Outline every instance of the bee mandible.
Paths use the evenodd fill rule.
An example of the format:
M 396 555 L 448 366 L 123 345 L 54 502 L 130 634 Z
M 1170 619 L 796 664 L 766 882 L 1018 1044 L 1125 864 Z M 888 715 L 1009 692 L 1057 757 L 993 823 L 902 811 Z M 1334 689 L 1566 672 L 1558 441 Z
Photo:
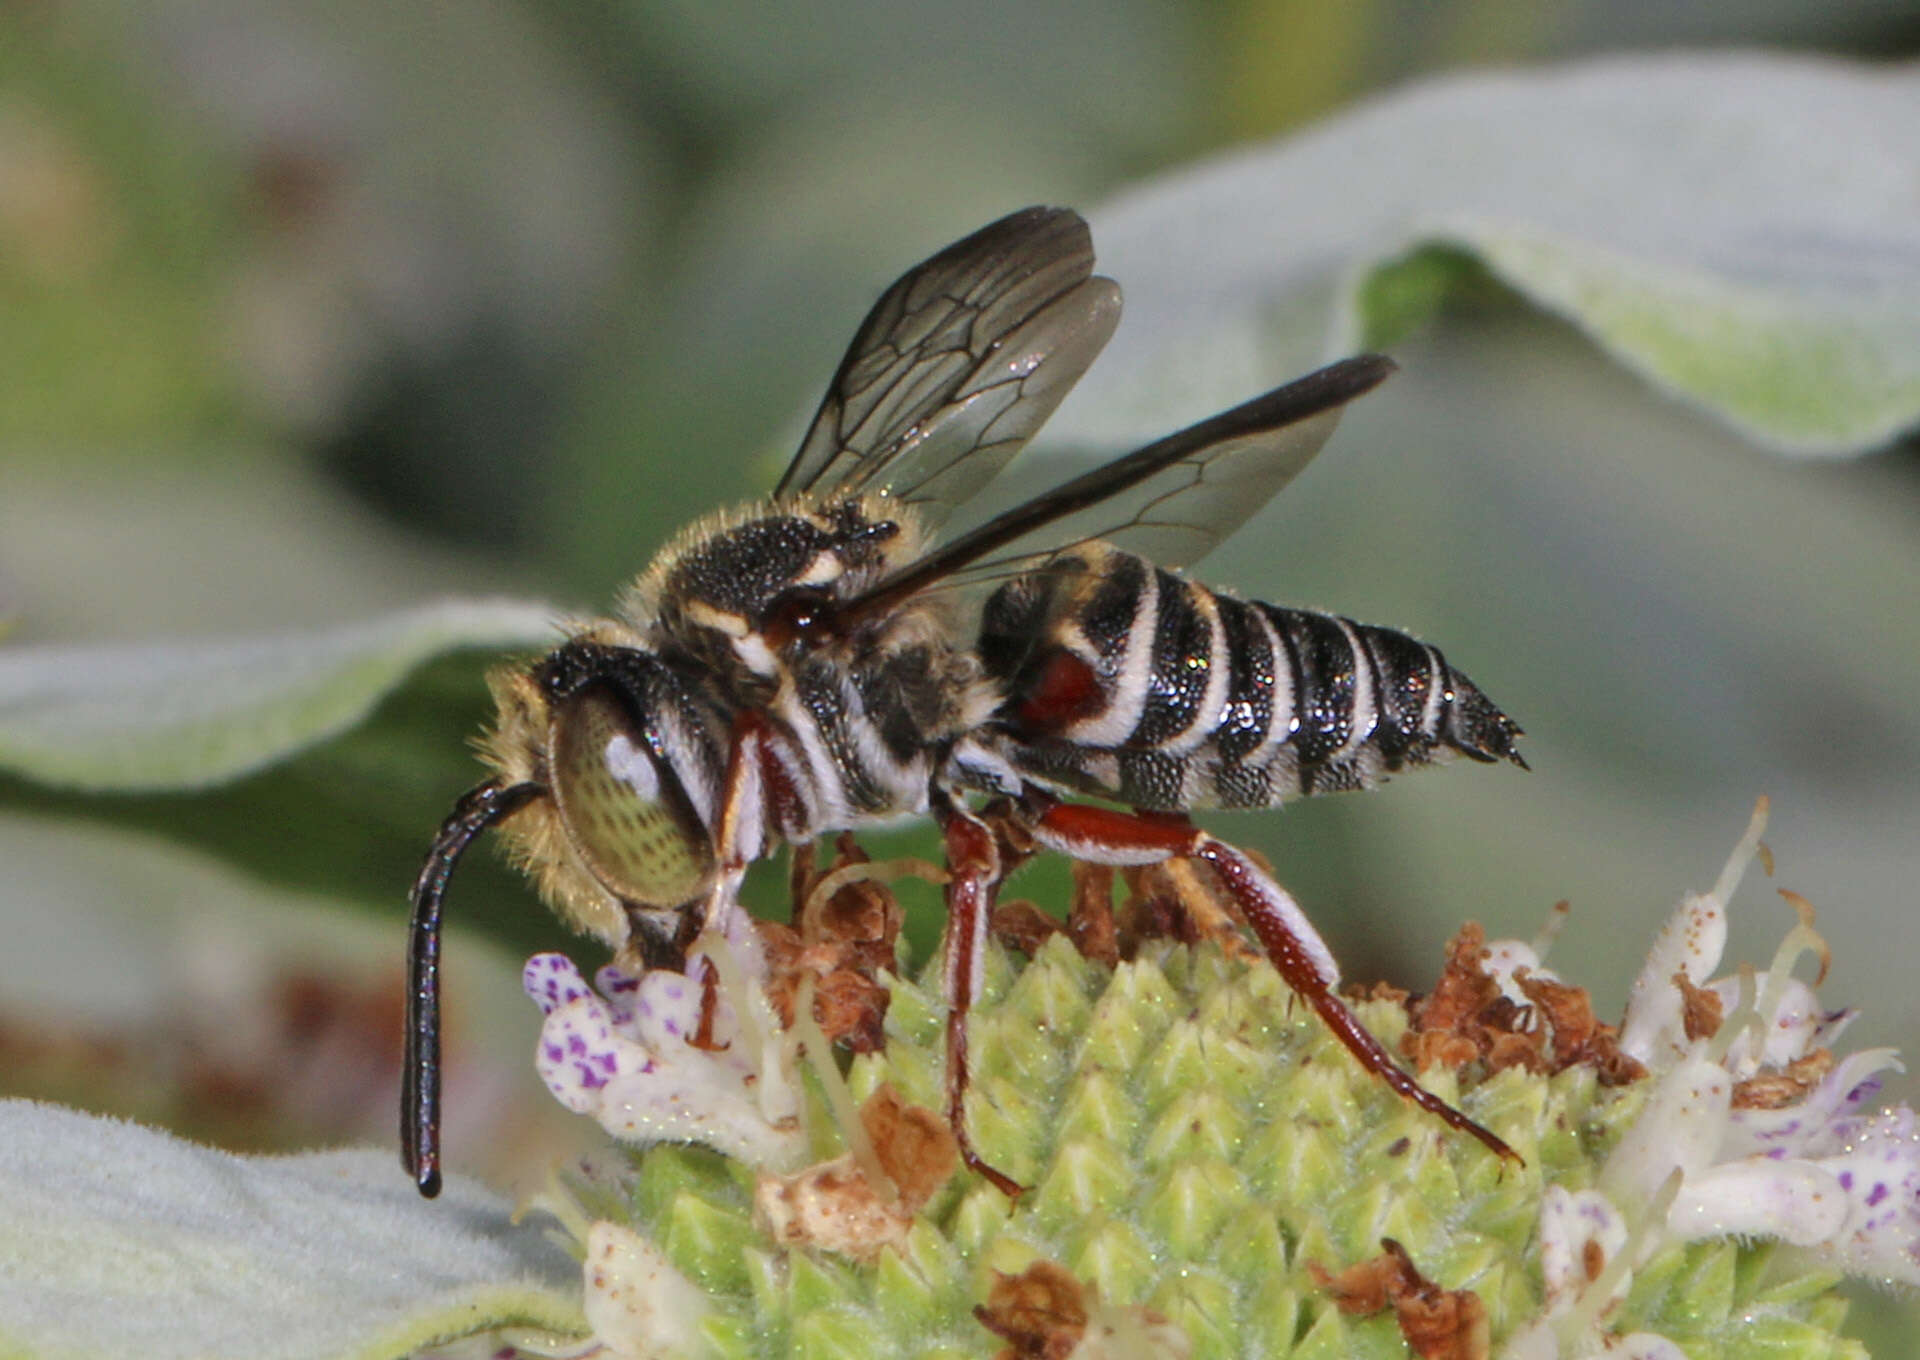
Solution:
M 994 222 L 909 271 L 881 297 L 858 330 L 796 455 L 771 497 L 701 521 L 665 548 L 606 619 L 586 624 L 544 658 L 489 677 L 499 715 L 482 749 L 493 776 L 464 796 L 438 832 L 413 894 L 402 1128 L 403 1161 L 425 1195 L 439 1188 L 439 928 L 443 895 L 456 860 L 484 829 L 498 827 L 557 914 L 634 964 L 683 969 L 689 946 L 753 861 L 830 833 L 923 814 L 942 828 L 946 854 L 947 1114 L 967 1165 L 1013 1195 L 1020 1187 L 977 1156 L 964 1126 L 967 1015 L 979 992 L 1000 851 L 977 801 L 1004 799 L 1032 844 L 1100 864 L 1204 861 L 1284 978 L 1364 1066 L 1402 1095 L 1506 1157 L 1506 1144 L 1416 1083 L 1338 999 L 1336 961 L 1292 898 L 1247 856 L 1185 819 L 1192 809 L 1270 807 L 1291 796 L 1366 787 L 1397 771 L 1458 756 L 1519 764 L 1518 727 L 1433 647 L 1399 632 L 1212 592 L 1178 574 L 1248 519 L 1319 451 L 1346 404 L 1380 384 L 1395 366 L 1377 354 L 1346 359 L 1170 435 L 957 532 L 946 527 L 1033 436 L 1110 338 L 1121 311 L 1118 285 L 1095 274 L 1088 227 L 1070 210 L 1032 207 Z M 1088 795 L 1132 810 L 1068 801 Z

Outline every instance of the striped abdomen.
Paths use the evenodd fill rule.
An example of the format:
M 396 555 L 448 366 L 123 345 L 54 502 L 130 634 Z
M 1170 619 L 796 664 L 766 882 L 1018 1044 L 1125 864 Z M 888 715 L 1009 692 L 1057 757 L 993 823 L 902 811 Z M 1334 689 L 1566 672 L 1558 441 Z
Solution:
M 1128 554 L 1096 545 L 1078 552 L 1078 563 L 1011 582 L 990 601 L 983 619 L 981 658 L 1006 691 L 1000 722 L 1014 744 L 1016 764 L 1035 777 L 1153 809 L 1267 806 L 1292 796 L 1362 787 L 1400 769 L 1463 754 L 1479 760 L 1520 759 L 1512 744 L 1520 729 L 1432 647 L 1400 633 L 1337 617 L 1221 596 Z

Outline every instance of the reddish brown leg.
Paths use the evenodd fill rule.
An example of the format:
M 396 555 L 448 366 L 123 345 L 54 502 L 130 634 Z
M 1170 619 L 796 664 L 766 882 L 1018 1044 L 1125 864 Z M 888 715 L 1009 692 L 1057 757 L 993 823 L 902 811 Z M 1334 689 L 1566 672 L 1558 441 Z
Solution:
M 1253 929 L 1274 966 L 1293 991 L 1307 1001 L 1330 1030 L 1367 1070 L 1403 1097 L 1455 1129 L 1470 1134 L 1495 1153 L 1518 1162 L 1520 1158 L 1504 1141 L 1418 1084 L 1341 1001 L 1333 989 L 1339 981 L 1338 969 L 1328 949 L 1291 897 L 1244 854 L 1189 823 L 1065 803 L 1044 809 L 1034 826 L 1037 841 L 1079 859 L 1114 864 L 1142 864 L 1170 858 L 1201 860 L 1211 865 L 1230 898 Z
M 983 983 L 984 953 L 992 895 L 1000 875 L 994 836 L 988 826 L 962 807 L 953 807 L 942 818 L 949 878 L 945 891 L 947 914 L 943 988 L 948 1006 L 946 1088 L 949 1122 L 965 1165 L 1011 1198 L 1017 1198 L 1025 1188 L 983 1160 L 976 1151 L 966 1129 L 964 1097 L 968 1082 L 967 1019 Z
M 713 832 L 716 856 L 725 870 L 739 869 L 761 857 L 768 841 L 781 837 L 795 839 L 805 821 L 802 801 L 792 773 L 784 766 L 773 741 L 771 720 L 757 710 L 743 709 L 734 716 L 728 763 Z M 796 862 L 804 857 L 796 849 Z M 804 858 L 811 863 L 810 851 Z

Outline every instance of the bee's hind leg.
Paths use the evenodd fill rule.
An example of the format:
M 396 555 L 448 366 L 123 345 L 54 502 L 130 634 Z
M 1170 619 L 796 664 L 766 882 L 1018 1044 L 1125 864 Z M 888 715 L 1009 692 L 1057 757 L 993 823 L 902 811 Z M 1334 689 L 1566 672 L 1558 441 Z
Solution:
M 1283 980 L 1307 1002 L 1361 1065 L 1402 1096 L 1456 1129 L 1470 1134 L 1500 1157 L 1519 1161 L 1518 1155 L 1501 1139 L 1417 1083 L 1336 995 L 1340 974 L 1332 954 L 1292 897 L 1247 855 L 1183 819 L 1162 814 L 1143 815 L 1077 804 L 1050 804 L 1035 808 L 1032 825 L 1036 842 L 1080 860 L 1119 865 L 1154 864 L 1170 859 L 1203 861 L 1211 866 L 1226 894 L 1250 926 Z

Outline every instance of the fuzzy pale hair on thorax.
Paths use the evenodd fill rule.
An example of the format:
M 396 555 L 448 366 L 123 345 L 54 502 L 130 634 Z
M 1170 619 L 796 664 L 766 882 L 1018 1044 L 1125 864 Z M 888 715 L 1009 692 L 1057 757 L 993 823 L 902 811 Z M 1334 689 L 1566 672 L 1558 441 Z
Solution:
M 619 596 L 615 605 L 620 618 L 637 628 L 648 629 L 659 616 L 663 593 L 674 570 L 691 550 L 747 524 L 764 519 L 790 515 L 829 530 L 836 526 L 827 509 L 852 503 L 859 518 L 870 523 L 889 522 L 897 525 L 897 533 L 880 548 L 886 566 L 866 574 L 876 581 L 882 573 L 921 555 L 927 539 L 921 520 L 912 507 L 879 492 L 855 496 L 807 497 L 785 500 L 765 498 L 726 507 L 706 515 L 679 530 L 655 555 L 647 567 Z

